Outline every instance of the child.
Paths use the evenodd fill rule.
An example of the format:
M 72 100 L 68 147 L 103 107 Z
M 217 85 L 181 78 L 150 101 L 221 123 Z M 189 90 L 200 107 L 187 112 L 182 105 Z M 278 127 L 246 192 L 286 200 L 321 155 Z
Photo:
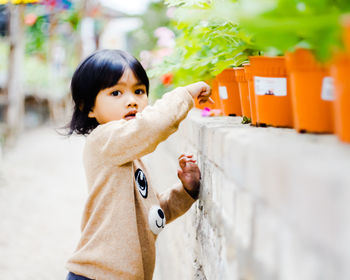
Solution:
M 137 59 L 123 51 L 115 50 L 102 50 L 94 53 L 84 60 L 76 70 L 71 81 L 71 89 L 75 107 L 70 126 L 69 136 L 73 133 L 88 135 L 84 149 L 83 158 L 89 193 L 83 215 L 81 227 L 81 238 L 75 251 L 66 264 L 69 273 L 66 279 L 94 279 L 98 280 L 129 279 L 140 279 L 151 280 L 155 263 L 155 242 L 157 235 L 165 225 L 186 212 L 197 198 L 200 184 L 200 171 L 192 156 L 183 154 L 179 158 L 180 169 L 177 174 L 181 182 L 162 194 L 155 193 L 141 157 L 154 151 L 157 145 L 177 130 L 178 126 L 193 106 L 193 98 L 198 98 L 200 103 L 210 100 L 210 88 L 205 82 L 200 82 L 176 89 L 167 93 L 152 106 L 148 106 L 149 81 L 145 71 Z

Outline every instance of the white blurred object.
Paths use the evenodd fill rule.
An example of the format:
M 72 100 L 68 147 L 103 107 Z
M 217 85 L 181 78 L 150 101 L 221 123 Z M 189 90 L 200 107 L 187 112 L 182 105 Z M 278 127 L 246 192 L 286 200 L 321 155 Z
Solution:
M 104 49 L 116 49 L 127 50 L 127 46 L 126 37 L 127 33 L 135 29 L 140 27 L 142 25 L 142 21 L 137 18 L 121 18 L 115 19 L 110 21 L 104 30 L 100 37 L 99 48 Z
M 175 16 L 176 7 L 169 7 L 166 12 L 167 17 L 171 18 L 172 20 Z
M 275 0 L 241 0 L 240 4 L 241 6 L 241 12 L 242 12 L 248 16 L 252 16 L 252 17 L 260 14 L 273 9 L 276 7 L 277 3 Z
M 173 31 L 166 27 L 159 27 L 154 31 L 154 35 L 158 38 L 157 45 L 162 48 L 164 47 L 167 48 L 173 48 L 175 45 L 175 35 Z
M 126 0 L 128 1 L 120 0 L 100 0 L 100 2 L 103 6 L 128 14 L 142 14 L 146 9 L 148 5 L 152 0 Z
M 153 56 L 151 52 L 147 50 L 144 50 L 140 52 L 140 62 L 145 69 L 149 69 L 150 68 L 152 64 Z
M 90 18 L 86 18 L 82 19 L 81 26 L 81 36 L 83 44 L 82 45 L 82 50 L 83 52 L 82 57 L 86 57 L 87 56 L 96 50 L 95 32 L 94 25 L 94 19 Z

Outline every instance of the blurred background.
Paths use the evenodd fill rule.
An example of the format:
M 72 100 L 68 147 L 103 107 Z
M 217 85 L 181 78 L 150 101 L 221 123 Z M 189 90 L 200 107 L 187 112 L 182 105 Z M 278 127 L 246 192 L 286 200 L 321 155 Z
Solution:
M 126 6 L 124 1 L 102 0 L 34 0 L 12 1 L 0 0 L 0 138 L 2 144 L 6 141 L 10 144 L 22 129 L 37 127 L 48 121 L 58 124 L 65 124 L 72 111 L 69 93 L 69 85 L 72 74 L 79 62 L 90 53 L 98 49 L 109 48 L 126 50 L 141 60 L 146 69 L 153 63 L 168 54 L 174 43 L 174 33 L 169 27 L 171 12 L 162 1 L 142 0 L 130 0 Z M 153 83 L 153 89 L 159 87 L 161 83 Z M 158 94 L 153 91 L 152 96 Z
M 347 124 L 347 142 L 350 142 L 349 86 L 350 60 L 350 0 L 0 0 L 0 279 L 37 280 L 64 279 L 67 272 L 63 266 L 74 250 L 80 236 L 80 221 L 87 194 L 82 158 L 85 136 L 64 137 L 58 133 L 70 120 L 73 109 L 70 93 L 70 80 L 78 64 L 93 51 L 106 48 L 126 50 L 142 62 L 150 78 L 150 103 L 172 88 L 201 80 L 211 83 L 216 102 L 211 109 L 223 109 L 228 98 L 225 85 L 218 82 L 220 74 L 235 67 L 245 67 L 252 56 L 281 56 L 302 49 L 307 50 L 313 60 L 307 59 L 314 70 L 314 60 L 326 67 L 339 55 L 339 65 L 331 71 L 345 98 L 339 110 L 335 110 L 335 125 Z M 289 280 L 350 279 L 349 204 L 349 146 L 336 141 L 334 132 L 327 131 L 325 135 L 299 133 L 291 129 L 251 127 L 239 117 L 198 118 L 200 110 L 192 110 L 185 126 L 159 146 L 148 158 L 155 186 L 165 189 L 177 181 L 177 157 L 183 152 L 197 155 L 203 175 L 202 195 L 187 216 L 167 226 L 157 241 L 157 260 L 154 279 L 285 279 Z M 316 102 L 311 101 L 306 120 L 333 121 L 333 101 L 327 99 L 327 111 L 315 116 L 310 113 Z M 327 83 L 325 93 L 333 93 L 333 84 Z M 318 102 L 324 97 L 315 89 Z M 266 111 L 276 112 L 266 105 Z M 239 99 L 232 104 L 241 106 Z M 237 86 L 236 97 L 240 99 Z M 335 94 L 335 102 L 340 94 Z
M 0 0 L 0 275 L 0 279 L 64 279 L 67 272 L 63 266 L 72 253 L 80 237 L 80 221 L 87 193 L 84 173 L 81 160 L 84 138 L 75 136 L 69 139 L 59 135 L 60 129 L 69 122 L 73 109 L 70 93 L 70 80 L 75 69 L 81 60 L 95 50 L 105 48 L 121 49 L 129 52 L 142 61 L 146 69 L 166 55 L 174 44 L 174 34 L 168 26 L 171 14 L 163 1 L 141 0 L 116 1 L 112 0 Z M 157 98 L 165 87 L 160 78 L 151 80 L 151 99 Z

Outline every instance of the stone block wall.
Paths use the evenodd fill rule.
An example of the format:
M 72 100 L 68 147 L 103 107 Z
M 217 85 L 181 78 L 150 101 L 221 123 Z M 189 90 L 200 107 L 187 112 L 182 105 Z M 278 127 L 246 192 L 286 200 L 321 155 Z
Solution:
M 350 145 L 340 143 L 334 135 L 297 134 L 293 129 L 259 128 L 241 124 L 241 117 L 223 117 L 201 118 L 197 109 L 193 109 L 175 134 L 158 146 L 156 152 L 149 156 L 154 182 L 161 190 L 169 187 L 177 181 L 177 157 L 184 152 L 194 153 L 202 173 L 202 187 L 199 199 L 186 214 L 168 225 L 157 239 L 157 261 L 154 279 L 226 279 L 248 280 L 252 279 L 271 280 L 341 280 L 350 279 L 350 172 Z

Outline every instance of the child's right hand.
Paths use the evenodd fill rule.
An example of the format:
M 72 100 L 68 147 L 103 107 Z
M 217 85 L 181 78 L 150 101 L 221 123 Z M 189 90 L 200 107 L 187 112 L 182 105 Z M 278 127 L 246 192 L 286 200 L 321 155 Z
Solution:
M 199 101 L 199 103 L 204 103 L 208 101 L 213 104 L 214 104 L 214 102 L 210 97 L 211 93 L 211 89 L 209 85 L 206 83 L 201 81 L 201 82 L 194 83 L 184 87 L 189 91 L 193 98 L 197 98 Z

